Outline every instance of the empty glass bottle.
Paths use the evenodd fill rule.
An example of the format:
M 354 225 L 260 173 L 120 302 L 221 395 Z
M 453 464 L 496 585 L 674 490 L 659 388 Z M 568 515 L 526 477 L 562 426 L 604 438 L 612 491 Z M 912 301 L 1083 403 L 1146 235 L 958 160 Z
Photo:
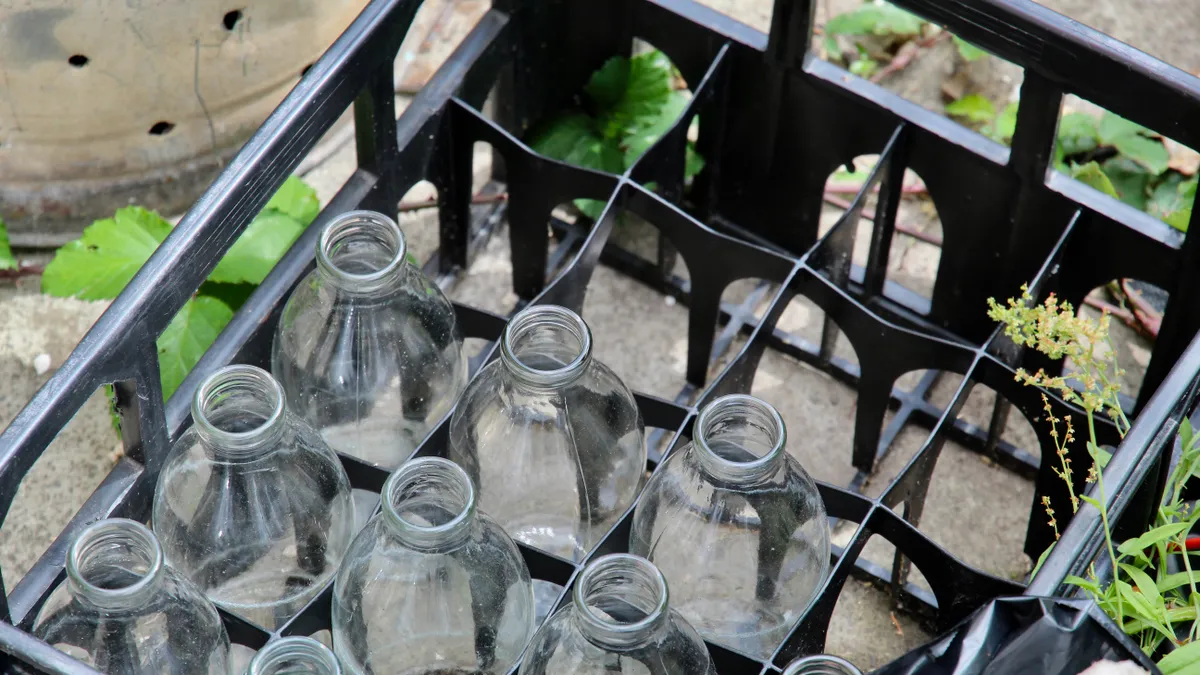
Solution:
M 266 644 L 253 658 L 246 675 L 341 675 L 342 671 L 336 658 L 330 650 L 319 642 L 310 638 L 293 636 L 279 639 Z
M 596 558 L 584 568 L 573 587 L 572 602 L 555 613 L 539 630 L 531 642 L 519 671 L 519 675 L 605 675 L 611 673 L 625 673 L 643 675 L 716 675 L 707 648 L 694 628 L 669 605 L 668 585 L 660 571 L 646 559 L 626 554 L 613 554 Z
M 467 474 L 455 464 L 442 458 L 422 457 L 406 463 L 389 477 L 382 491 L 382 512 L 373 517 L 356 537 L 335 580 L 333 599 L 333 636 L 335 652 L 348 673 L 386 675 L 488 675 L 505 673 L 515 664 L 534 629 L 535 606 L 529 571 L 515 544 L 493 520 L 477 510 L 474 488 Z
M 495 518 L 515 540 L 570 560 L 581 560 L 636 498 L 645 470 L 644 425 L 632 393 L 610 369 L 592 358 L 591 332 L 585 322 L 568 308 L 535 304 L 512 317 L 501 338 L 500 358 L 483 368 L 468 387 L 451 420 L 449 457 L 467 470 L 479 488 L 481 507 Z
M 852 664 L 838 657 L 829 655 L 814 655 L 794 660 L 785 670 L 783 675 L 862 675 L 861 671 Z
M 331 448 L 391 470 L 407 459 L 432 428 L 449 412 L 467 381 L 467 364 L 462 352 L 463 341 L 452 306 L 440 289 L 406 260 L 406 242 L 398 225 L 384 214 L 356 210 L 333 219 L 322 232 L 316 250 L 316 269 L 300 282 L 283 309 L 273 346 L 272 370 L 285 390 L 289 407 L 321 432 Z
M 167 562 L 197 584 L 215 604 L 271 630 L 279 626 L 319 593 L 334 574 L 353 535 L 353 506 L 348 478 L 338 458 L 314 430 L 287 410 L 279 384 L 266 372 L 253 366 L 236 365 L 217 370 L 200 385 L 192 403 L 193 426 L 175 442 L 160 474 L 153 504 L 153 528 L 161 541 Z
M 165 564 L 159 542 L 147 527 L 129 519 L 100 520 L 83 529 L 69 547 L 66 558 L 66 580 L 53 592 L 35 619 L 34 634 L 54 647 L 106 673 L 125 675 L 228 675 L 229 639 L 215 607 L 188 581 Z
M 670 455 L 649 481 L 635 512 L 630 539 L 630 552 L 647 557 L 661 569 L 671 585 L 675 606 L 705 638 L 764 659 L 780 644 L 822 586 L 830 563 L 830 533 L 825 509 L 815 484 L 796 459 L 785 452 L 786 432 L 779 413 L 764 401 L 743 394 L 719 398 L 703 408 L 694 425 L 693 442 Z

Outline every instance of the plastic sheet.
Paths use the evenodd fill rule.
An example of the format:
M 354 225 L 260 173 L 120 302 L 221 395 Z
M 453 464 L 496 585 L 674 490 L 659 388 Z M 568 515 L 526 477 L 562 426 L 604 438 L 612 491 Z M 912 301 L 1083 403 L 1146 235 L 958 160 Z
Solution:
M 1091 601 L 1032 597 L 998 598 L 983 607 L 942 637 L 909 653 L 876 671 L 872 675 L 1078 675 L 1098 660 L 1133 661 L 1152 673 L 1157 673 L 1151 662 Z

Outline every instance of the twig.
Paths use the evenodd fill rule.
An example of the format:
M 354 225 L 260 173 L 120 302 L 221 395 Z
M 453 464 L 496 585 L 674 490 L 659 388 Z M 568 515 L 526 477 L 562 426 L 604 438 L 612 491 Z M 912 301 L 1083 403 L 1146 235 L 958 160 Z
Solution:
M 897 221 L 894 226 L 896 231 L 932 245 L 941 247 L 943 241 L 939 236 L 923 232 L 908 225 Z M 847 210 L 850 208 L 850 203 L 847 201 L 832 195 L 826 194 L 823 201 L 833 206 Z M 875 223 L 875 210 L 864 207 L 860 216 Z
M 842 183 L 832 182 L 826 184 L 825 191 L 828 194 L 855 194 L 862 189 L 862 183 Z M 922 183 L 902 186 L 901 190 L 902 194 L 913 195 L 922 195 L 928 193 L 926 186 Z
M 436 199 L 431 199 L 423 202 L 415 202 L 401 203 L 398 208 L 398 212 L 403 213 L 435 208 L 438 204 Z M 507 193 L 501 193 L 494 195 L 477 195 L 472 198 L 471 205 L 482 205 L 499 203 L 506 201 L 508 197 Z
M 904 634 L 903 630 L 894 612 L 888 612 L 892 623 L 898 636 L 903 636 Z
M 41 276 L 44 272 L 44 265 L 20 265 L 15 269 L 0 269 L 0 279 L 16 279 L 31 276 Z
M 897 52 L 889 63 L 870 77 L 870 81 L 874 83 L 880 83 L 883 79 L 904 69 L 912 62 L 922 49 L 931 47 L 950 34 L 943 30 L 932 36 L 922 40 L 906 42 Z
M 1126 309 L 1089 296 L 1084 298 L 1084 304 L 1102 312 L 1105 312 L 1121 321 L 1131 328 L 1140 332 L 1143 327 L 1133 313 Z
M 1127 286 L 1129 279 L 1121 279 L 1120 287 L 1126 298 L 1132 306 L 1133 313 L 1142 328 L 1142 332 L 1152 339 L 1156 339 L 1161 328 L 1162 316 L 1159 312 L 1143 299 L 1140 293 L 1134 291 Z

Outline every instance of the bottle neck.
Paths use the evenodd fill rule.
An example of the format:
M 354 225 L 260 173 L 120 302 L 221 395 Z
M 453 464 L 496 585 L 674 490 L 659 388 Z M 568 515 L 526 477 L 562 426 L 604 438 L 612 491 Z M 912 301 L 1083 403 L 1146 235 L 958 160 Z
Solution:
M 267 372 L 257 367 L 245 365 L 233 365 L 218 370 L 203 381 L 193 401 L 192 412 L 196 431 L 203 442 L 211 449 L 217 458 L 226 461 L 246 461 L 258 458 L 276 447 L 283 434 L 285 423 L 285 408 L 283 391 L 278 382 Z
M 317 243 L 316 258 L 318 275 L 326 282 L 345 294 L 355 297 L 371 298 L 387 295 L 402 284 L 408 270 L 406 262 L 407 249 L 405 237 L 395 221 L 380 213 L 369 211 L 352 211 L 340 215 L 325 226 Z
M 388 479 L 383 489 L 383 518 L 392 534 L 409 547 L 423 552 L 442 553 L 458 548 L 469 536 L 476 514 L 476 497 L 472 482 L 464 470 L 456 464 L 446 459 L 434 457 L 423 457 L 409 461 L 394 472 Z
M 143 606 L 157 591 L 161 583 L 165 563 L 159 543 L 149 528 L 135 521 L 124 519 L 110 519 L 97 522 L 83 529 L 71 545 L 67 554 L 66 569 L 69 588 L 72 594 L 81 601 L 104 610 L 113 611 Z
M 827 655 L 815 655 L 794 660 L 786 669 L 782 675 L 862 675 L 861 671 L 851 663 L 835 656 Z
M 500 361 L 514 380 L 526 387 L 538 389 L 556 389 L 571 383 L 583 374 L 591 363 L 592 343 L 590 329 L 580 316 L 567 308 L 553 305 L 533 305 L 516 314 L 507 325 L 501 339 Z
M 620 651 L 635 648 L 650 642 L 668 621 L 668 591 L 665 579 L 659 570 L 646 559 L 627 554 L 613 554 L 597 558 L 584 569 L 574 587 L 573 594 L 574 614 L 576 625 L 584 637 L 601 648 Z
M 247 675 L 292 675 L 296 674 L 313 675 L 341 675 L 341 669 L 335 656 L 328 648 L 313 639 L 304 637 L 287 637 L 270 642 L 257 653 L 250 664 Z
M 747 395 L 729 395 L 717 399 L 702 409 L 695 423 L 694 444 L 701 466 L 713 479 L 732 484 L 752 484 L 773 476 L 782 463 L 786 439 L 786 430 L 780 414 L 769 403 Z

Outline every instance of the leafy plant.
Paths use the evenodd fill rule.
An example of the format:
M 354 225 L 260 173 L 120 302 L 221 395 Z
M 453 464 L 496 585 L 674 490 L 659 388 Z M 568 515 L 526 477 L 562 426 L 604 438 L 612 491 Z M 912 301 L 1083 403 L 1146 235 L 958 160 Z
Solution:
M 921 18 L 883 0 L 867 0 L 861 7 L 831 17 L 824 27 L 824 44 L 826 53 L 831 60 L 842 62 L 852 72 L 862 77 L 868 77 L 878 69 L 880 59 L 893 57 L 901 44 L 920 37 L 926 33 L 930 24 Z M 985 51 L 953 35 L 953 42 L 960 56 L 967 62 L 976 61 L 987 55 Z M 882 42 L 883 50 L 874 54 L 862 38 L 869 38 Z M 838 36 L 847 37 L 854 47 L 854 52 L 848 55 Z
M 315 219 L 320 207 L 315 191 L 298 178 L 290 177 L 237 240 L 195 295 L 188 300 L 157 340 L 163 393 L 168 399 L 255 287 L 262 281 L 303 230 Z M 139 207 L 120 208 L 113 217 L 96 221 L 86 228 L 81 237 L 61 247 L 42 275 L 42 291 L 49 295 L 87 300 L 111 300 L 119 294 L 172 229 L 172 225 L 155 212 Z
M 1159 218 L 1173 227 L 1185 232 L 1190 218 L 1198 178 L 1172 168 L 1170 153 L 1161 137 L 1148 129 L 1107 111 L 1098 119 L 1085 113 L 1075 112 L 1063 116 L 1059 124 L 1054 155 L 1055 168 L 1098 190 Z M 981 133 L 999 142 L 1010 143 L 1015 127 L 1017 103 L 1011 103 L 998 114 L 989 100 L 977 94 L 969 94 L 946 105 L 947 113 L 978 126 Z
M 1128 541 L 1114 542 L 1108 513 L 1102 472 L 1110 456 L 1097 442 L 1095 421 L 1098 414 L 1110 418 L 1123 438 L 1131 426 L 1119 404 L 1121 371 L 1115 359 L 1106 312 L 1098 322 L 1077 316 L 1070 303 L 1061 303 L 1052 295 L 1040 305 L 1034 305 L 1026 287 L 1019 299 L 1011 299 L 1003 306 L 989 298 L 989 316 L 1004 325 L 1006 334 L 1017 344 L 1037 350 L 1053 359 L 1071 358 L 1079 370 L 1072 377 L 1083 386 L 1078 390 L 1063 377 L 1017 370 L 1018 381 L 1052 390 L 1083 412 L 1087 425 L 1086 449 L 1092 461 L 1085 480 L 1096 487 L 1094 495 L 1079 492 L 1067 450 L 1077 441 L 1071 415 L 1058 419 L 1044 393 L 1043 400 L 1059 464 L 1054 471 L 1067 485 L 1071 511 L 1077 512 L 1081 502 L 1093 505 L 1101 514 L 1111 581 L 1103 586 L 1093 565 L 1085 577 L 1069 576 L 1066 582 L 1083 590 L 1129 635 L 1133 637 L 1147 655 L 1159 657 L 1158 666 L 1166 674 L 1200 673 L 1200 571 L 1192 569 L 1185 540 L 1200 520 L 1200 508 L 1183 501 L 1184 486 L 1200 469 L 1200 439 L 1185 418 L 1178 433 L 1183 453 L 1166 486 L 1166 498 L 1146 533 Z M 1058 534 L 1054 505 L 1047 496 L 1042 501 L 1052 528 Z M 1168 563 L 1178 556 L 1184 571 L 1171 574 Z M 1177 647 L 1165 656 L 1160 651 L 1167 640 Z M 1042 555 L 1037 567 L 1046 559 L 1049 549 Z
M 6 226 L 4 220 L 0 217 L 0 270 L 9 269 L 16 269 L 18 265 L 17 261 L 12 252 L 10 245 Z
M 548 157 L 581 167 L 613 173 L 625 172 L 664 134 L 671 130 L 692 98 L 674 67 L 662 52 L 654 50 L 629 58 L 620 56 L 611 58 L 592 75 L 584 89 L 582 105 L 557 116 L 534 133 L 530 144 L 533 149 Z M 689 140 L 685 165 L 685 180 L 691 179 L 703 169 L 703 160 Z M 601 215 L 605 203 L 594 200 L 580 199 L 574 202 L 581 212 L 594 220 Z

